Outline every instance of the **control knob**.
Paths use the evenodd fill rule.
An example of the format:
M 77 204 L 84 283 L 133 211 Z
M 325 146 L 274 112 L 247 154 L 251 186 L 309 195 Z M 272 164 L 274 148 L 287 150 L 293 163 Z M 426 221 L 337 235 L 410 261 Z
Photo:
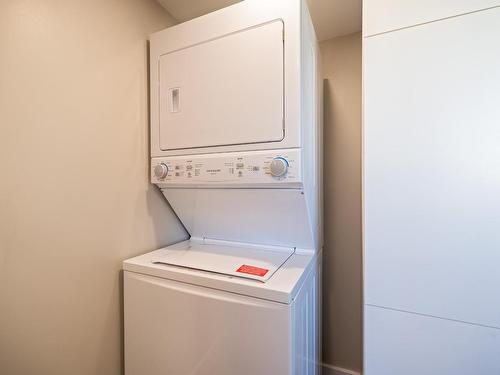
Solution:
M 281 177 L 285 175 L 287 173 L 289 165 L 288 161 L 285 158 L 281 157 L 276 157 L 271 161 L 270 168 L 270 172 L 272 176 L 277 177 Z
M 168 174 L 168 166 L 162 162 L 154 167 L 154 174 L 158 179 L 162 179 L 166 177 Z

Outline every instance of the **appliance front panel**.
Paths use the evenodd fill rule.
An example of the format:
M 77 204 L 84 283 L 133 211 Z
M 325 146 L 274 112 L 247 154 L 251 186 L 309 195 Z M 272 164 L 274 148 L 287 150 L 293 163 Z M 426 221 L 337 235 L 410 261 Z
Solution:
M 160 56 L 158 61 L 159 89 L 160 147 L 164 151 L 245 144 L 276 142 L 283 140 L 285 131 L 284 114 L 284 48 L 283 44 L 284 26 L 281 20 L 271 22 L 224 36 L 165 54 Z
M 126 375 L 162 375 L 167 374 L 178 375 L 191 374 L 204 375 L 263 374 L 292 375 L 291 336 L 291 309 L 290 305 L 273 302 L 240 295 L 129 272 L 125 272 L 124 281 L 125 369 Z
M 236 188 L 249 187 L 267 187 L 298 188 L 302 187 L 301 149 L 285 149 L 281 150 L 223 153 L 177 156 L 153 158 L 151 162 L 151 181 L 162 187 L 232 187 Z M 273 162 L 276 168 L 281 162 L 283 175 L 275 176 L 272 169 Z
M 315 249 L 315 245 L 311 223 L 308 219 L 308 214 L 305 197 L 301 189 L 265 189 L 261 188 L 247 189 L 191 188 L 167 188 L 161 190 L 190 234 L 197 238 L 204 238 L 287 247 L 311 250 Z

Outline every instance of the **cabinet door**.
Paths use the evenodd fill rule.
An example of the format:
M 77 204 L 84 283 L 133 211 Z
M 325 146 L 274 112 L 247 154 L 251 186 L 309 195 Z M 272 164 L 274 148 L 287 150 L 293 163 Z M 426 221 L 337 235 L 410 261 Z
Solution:
M 125 271 L 124 282 L 125 358 L 125 371 L 127 375 L 208 375 L 261 374 L 289 375 L 291 371 L 291 345 L 290 306 L 210 289 Z
M 365 297 L 366 303 L 500 328 L 500 105 L 500 7 L 364 39 L 364 121 Z
M 283 21 L 276 21 L 228 35 L 160 56 L 158 63 L 159 74 L 160 126 L 160 146 L 162 150 L 169 150 L 268 142 L 280 142 L 284 137 L 284 102 Z
M 365 374 L 370 375 L 486 375 L 500 374 L 500 330 L 448 320 L 374 307 L 368 307 L 365 311 Z
M 392 0 L 363 0 L 363 34 L 366 36 L 421 24 L 480 10 L 500 5 L 500 0 Z

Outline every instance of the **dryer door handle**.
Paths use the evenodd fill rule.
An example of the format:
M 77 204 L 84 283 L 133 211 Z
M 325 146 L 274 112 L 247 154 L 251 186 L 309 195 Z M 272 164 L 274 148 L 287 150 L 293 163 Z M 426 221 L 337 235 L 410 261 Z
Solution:
M 176 113 L 180 112 L 180 89 L 181 88 L 177 87 L 175 88 L 171 88 L 169 89 L 170 107 L 170 112 L 172 113 Z

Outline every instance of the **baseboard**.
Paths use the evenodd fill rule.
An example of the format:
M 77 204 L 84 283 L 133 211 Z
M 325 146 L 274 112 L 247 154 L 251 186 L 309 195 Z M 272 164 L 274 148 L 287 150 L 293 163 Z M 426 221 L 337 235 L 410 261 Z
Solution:
M 359 372 L 358 372 L 338 367 L 325 364 L 323 364 L 322 367 L 322 375 L 363 375 Z

